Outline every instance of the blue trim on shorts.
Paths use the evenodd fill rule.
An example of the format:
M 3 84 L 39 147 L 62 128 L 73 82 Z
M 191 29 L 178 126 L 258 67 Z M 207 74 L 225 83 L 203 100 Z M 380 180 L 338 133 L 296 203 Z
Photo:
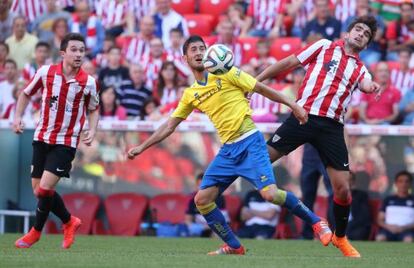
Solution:
M 210 164 L 206 171 L 199 188 L 204 189 L 214 186 L 218 186 L 221 192 L 223 191 L 240 176 L 244 178 L 255 186 L 259 190 L 276 182 L 266 145 L 263 135 L 258 131 L 257 131 L 244 139 L 234 143 L 228 144 L 224 144 L 215 158 Z

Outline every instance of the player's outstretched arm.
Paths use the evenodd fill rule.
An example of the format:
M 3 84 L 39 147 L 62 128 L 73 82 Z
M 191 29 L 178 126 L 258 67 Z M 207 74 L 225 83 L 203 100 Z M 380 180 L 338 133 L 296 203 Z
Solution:
M 98 124 L 99 118 L 99 110 L 98 108 L 94 110 L 90 110 L 88 120 L 89 130 L 84 132 L 85 136 L 83 139 L 83 142 L 88 146 L 90 146 L 91 145 L 97 131 Z
M 274 64 L 273 64 L 267 68 L 255 78 L 260 82 L 265 80 L 274 77 L 283 72 L 289 70 L 298 66 L 301 64 L 297 57 L 293 54 L 289 56 Z
M 18 134 L 23 133 L 23 130 L 24 126 L 22 120 L 22 116 L 26 108 L 30 101 L 30 96 L 27 95 L 23 92 L 19 95 L 17 103 L 16 110 L 13 122 L 13 131 Z
M 307 112 L 300 106 L 286 96 L 282 94 L 260 82 L 257 82 L 255 86 L 254 91 L 266 97 L 271 100 L 284 104 L 291 108 L 293 113 L 298 120 L 301 124 L 305 124 L 307 122 L 308 118 Z
M 174 132 L 176 128 L 184 119 L 175 117 L 170 117 L 167 121 L 160 126 L 148 139 L 141 144 L 135 147 L 131 148 L 128 152 L 128 158 L 130 159 L 134 159 L 134 157 L 140 154 L 153 145 L 160 142 L 166 138 Z

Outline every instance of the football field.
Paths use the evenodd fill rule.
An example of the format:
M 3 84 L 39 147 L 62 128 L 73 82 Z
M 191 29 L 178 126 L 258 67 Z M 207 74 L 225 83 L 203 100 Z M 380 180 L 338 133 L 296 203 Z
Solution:
M 75 245 L 69 250 L 62 250 L 60 246 L 62 235 L 46 235 L 31 249 L 16 249 L 13 244 L 18 235 L 14 234 L 0 235 L 0 267 L 40 267 L 44 268 L 67 267 L 191 267 L 199 268 L 204 267 L 214 268 L 231 267 L 258 267 L 262 268 L 269 267 L 319 267 L 400 267 L 414 267 L 414 244 L 362 242 L 354 243 L 364 257 L 360 259 L 348 259 L 341 257 L 339 251 L 331 245 L 325 248 L 315 241 L 289 240 L 269 240 L 265 241 L 251 240 L 242 240 L 248 251 L 246 256 L 207 256 L 206 252 L 215 249 L 222 243 L 216 239 L 179 238 L 173 239 L 145 237 L 78 236 Z

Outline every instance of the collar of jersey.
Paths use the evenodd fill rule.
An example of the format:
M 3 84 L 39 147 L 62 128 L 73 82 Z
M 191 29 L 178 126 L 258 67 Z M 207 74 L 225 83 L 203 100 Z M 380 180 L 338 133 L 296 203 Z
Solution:
M 197 80 L 196 81 L 199 85 L 204 86 L 207 84 L 208 80 L 208 72 L 205 71 L 204 74 L 205 82 L 204 83 Z

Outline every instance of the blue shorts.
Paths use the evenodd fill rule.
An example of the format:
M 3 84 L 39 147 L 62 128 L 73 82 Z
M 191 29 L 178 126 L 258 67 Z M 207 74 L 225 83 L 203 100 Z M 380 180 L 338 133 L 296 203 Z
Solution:
M 244 178 L 254 185 L 259 190 L 271 184 L 275 184 L 275 178 L 273 173 L 273 169 L 271 164 L 263 135 L 258 130 L 256 132 L 245 138 L 234 143 L 224 144 L 215 158 L 210 164 L 207 169 L 200 185 L 200 189 L 205 189 L 212 186 L 218 186 L 221 193 L 240 176 Z

